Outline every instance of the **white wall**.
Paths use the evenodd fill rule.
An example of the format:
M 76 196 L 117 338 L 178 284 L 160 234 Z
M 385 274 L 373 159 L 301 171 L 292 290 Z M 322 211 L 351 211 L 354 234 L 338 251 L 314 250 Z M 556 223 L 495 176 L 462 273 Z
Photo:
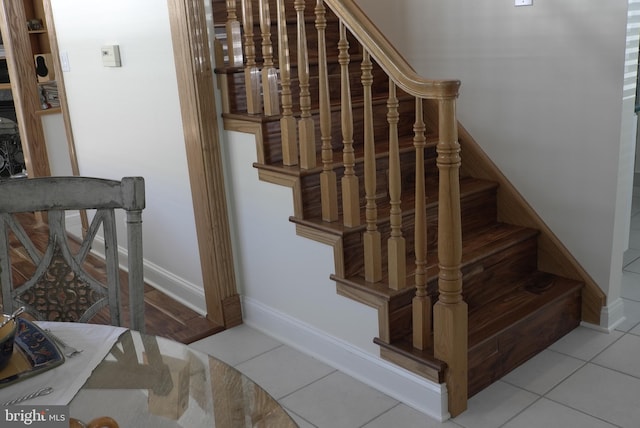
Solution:
M 232 223 L 238 270 L 238 281 L 240 294 L 307 324 L 312 325 L 330 335 L 344 340 L 377 356 L 378 348 L 372 341 L 377 335 L 377 311 L 336 294 L 335 282 L 328 277 L 335 271 L 333 249 L 327 245 L 296 236 L 295 225 L 288 220 L 293 213 L 293 197 L 291 189 L 260 181 L 253 165 L 257 160 L 255 140 L 252 135 L 233 132 L 225 132 L 226 169 L 229 173 L 227 184 L 231 200 Z
M 61 113 L 47 114 L 41 115 L 41 119 L 45 140 L 51 175 L 63 176 L 68 175 L 73 175 L 66 134 L 63 118 Z
M 204 296 L 178 97 L 176 76 L 166 0 L 82 0 L 52 0 L 53 11 L 60 52 L 68 56 L 70 68 L 64 77 L 80 172 L 84 175 L 117 179 L 129 175 L 144 176 L 146 184 L 146 209 L 143 215 L 145 274 L 149 280 L 204 313 Z M 102 65 L 100 47 L 109 44 L 119 44 L 122 63 L 121 68 L 109 68 Z
M 421 74 L 431 78 L 455 78 L 463 81 L 457 110 L 462 123 L 563 242 L 612 300 L 618 299 L 619 289 L 619 266 L 612 267 L 612 261 L 620 259 L 627 243 L 616 222 L 625 220 L 616 210 L 618 199 L 618 184 L 627 186 L 630 180 L 619 176 L 620 165 L 635 143 L 632 138 L 620 138 L 631 133 L 627 119 L 621 134 L 627 0 L 569 0 L 563 1 L 535 0 L 532 7 L 514 7 L 513 0 L 484 2 L 423 0 L 399 0 L 393 3 L 394 14 L 389 13 L 390 4 L 371 0 L 357 1 Z

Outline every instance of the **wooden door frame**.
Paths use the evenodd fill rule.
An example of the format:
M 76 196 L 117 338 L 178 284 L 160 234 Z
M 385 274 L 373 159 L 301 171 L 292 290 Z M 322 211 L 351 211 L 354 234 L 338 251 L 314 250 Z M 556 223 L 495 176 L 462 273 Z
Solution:
M 204 0 L 168 0 L 169 16 L 172 36 L 189 174 L 207 311 L 207 318 L 220 325 L 229 328 L 242 322 L 240 301 L 236 286 L 234 261 L 232 250 L 219 137 L 212 59 L 210 51 Z

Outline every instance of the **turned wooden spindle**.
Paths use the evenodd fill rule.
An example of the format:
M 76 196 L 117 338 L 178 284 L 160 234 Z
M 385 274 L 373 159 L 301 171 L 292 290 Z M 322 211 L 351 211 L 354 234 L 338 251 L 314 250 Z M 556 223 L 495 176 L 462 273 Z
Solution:
M 343 23 L 340 23 L 340 37 L 338 45 L 339 51 L 338 61 L 341 67 L 341 126 L 343 141 L 343 154 L 344 174 L 341 181 L 342 189 L 343 221 L 345 226 L 350 227 L 358 226 L 360 222 L 359 185 L 359 181 L 354 169 L 355 165 L 355 157 L 353 135 L 353 116 L 350 84 L 349 67 L 350 58 L 348 50 L 349 46 L 346 34 L 346 28 Z
M 260 10 L 259 12 L 262 43 L 263 66 L 261 71 L 264 112 L 265 116 L 271 116 L 279 114 L 278 85 L 278 73 L 274 66 L 273 57 L 273 48 L 271 38 L 271 22 L 269 4 L 269 0 L 260 0 L 259 4 Z
M 397 291 L 406 287 L 406 267 L 405 240 L 402 234 L 401 186 L 400 159 L 398 133 L 399 114 L 398 110 L 399 104 L 397 97 L 395 84 L 390 78 L 389 83 L 389 97 L 387 103 L 387 119 L 389 126 L 389 182 L 390 216 L 391 232 L 388 241 L 388 265 L 389 287 Z
M 424 158 L 426 142 L 425 132 L 426 128 L 423 115 L 423 99 L 416 98 L 414 133 L 414 141 L 416 163 L 415 182 L 415 223 L 414 232 L 415 262 L 416 266 L 415 275 L 416 294 L 412 301 L 413 339 L 413 347 L 423 350 L 430 346 L 431 332 L 431 301 L 427 293 L 427 277 L 426 273 L 427 259 L 427 226 L 425 180 L 425 165 Z
M 321 157 L 323 169 L 320 175 L 322 220 L 332 222 L 338 220 L 338 209 L 337 180 L 335 172 L 333 170 L 333 155 L 331 131 L 332 130 L 331 121 L 330 98 L 327 63 L 326 38 L 326 30 L 327 24 L 326 15 L 326 11 L 323 0 L 317 0 L 315 11 L 316 17 L 316 27 L 318 35 L 319 90 L 319 105 L 321 140 Z
M 253 4 L 252 0 L 241 0 L 244 36 L 244 50 L 246 59 L 244 72 L 247 102 L 247 112 L 250 114 L 257 114 L 261 112 L 260 85 L 260 72 L 256 64 L 256 52 L 253 29 L 254 24 L 253 17 Z
M 308 51 L 305 20 L 305 0 L 295 0 L 294 7 L 296 11 L 297 21 L 297 37 L 298 41 L 297 50 L 297 59 L 298 75 L 300 95 L 300 108 L 301 112 L 298 127 L 300 159 L 300 166 L 305 169 L 309 169 L 316 166 L 315 127 L 313 119 L 311 115 L 311 96 L 310 92 Z
M 372 103 L 373 67 L 369 52 L 365 50 L 363 54 L 363 60 L 361 65 L 362 75 L 361 80 L 363 87 L 364 111 L 364 172 L 366 205 L 365 210 L 366 230 L 364 234 L 365 272 L 365 280 L 369 282 L 379 282 L 382 276 L 381 245 L 381 235 L 377 228 L 376 180 L 376 165 L 374 131 L 374 121 Z
M 229 66 L 236 67 L 241 67 L 243 62 L 242 43 L 240 24 L 237 17 L 236 4 L 236 0 L 226 0 L 227 20 L 225 25 L 227 40 L 227 49 Z
M 298 149 L 296 121 L 293 115 L 293 105 L 291 87 L 291 67 L 285 5 L 284 0 L 277 0 L 278 55 L 280 72 L 282 115 L 280 121 L 282 145 L 283 164 L 289 166 L 298 165 Z

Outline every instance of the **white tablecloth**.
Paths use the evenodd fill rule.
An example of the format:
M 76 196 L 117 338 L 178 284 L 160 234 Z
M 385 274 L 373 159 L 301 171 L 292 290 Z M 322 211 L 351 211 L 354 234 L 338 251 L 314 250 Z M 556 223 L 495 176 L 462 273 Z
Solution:
M 49 329 L 66 344 L 84 352 L 71 357 L 66 357 L 64 363 L 57 367 L 19 382 L 0 389 L 0 403 L 4 403 L 46 387 L 51 387 L 55 390 L 51 394 L 41 397 L 33 398 L 23 403 L 27 405 L 68 405 L 99 363 L 104 359 L 121 334 L 127 330 L 126 328 L 100 325 L 66 322 L 35 322 L 41 329 Z

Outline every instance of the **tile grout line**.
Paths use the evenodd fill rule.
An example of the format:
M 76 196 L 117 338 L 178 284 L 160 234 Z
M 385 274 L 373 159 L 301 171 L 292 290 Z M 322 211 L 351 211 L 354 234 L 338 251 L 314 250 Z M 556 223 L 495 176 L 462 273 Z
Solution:
M 308 387 L 321 380 L 335 373 L 343 373 L 338 370 L 334 368 L 334 370 L 300 387 L 283 396 L 277 400 L 278 402 L 282 404 L 281 401 L 282 401 L 303 389 Z

